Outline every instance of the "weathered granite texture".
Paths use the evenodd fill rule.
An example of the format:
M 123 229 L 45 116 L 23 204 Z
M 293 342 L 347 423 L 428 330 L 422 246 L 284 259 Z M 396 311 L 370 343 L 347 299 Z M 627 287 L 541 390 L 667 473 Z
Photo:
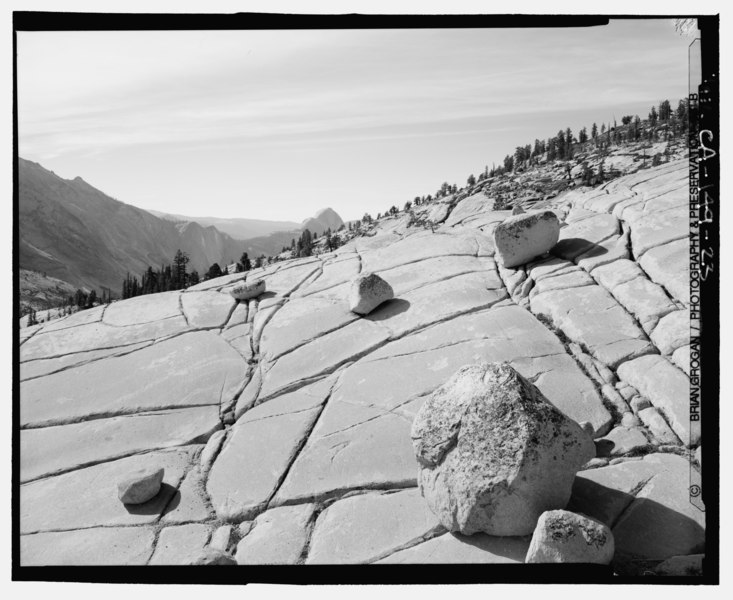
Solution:
M 596 440 L 598 457 L 584 464 L 575 479 L 568 508 L 607 524 L 615 539 L 614 569 L 623 574 L 656 560 L 662 572 L 680 572 L 704 550 L 704 515 L 689 500 L 688 481 L 700 464 L 691 457 L 701 440 L 684 415 L 691 340 L 686 329 L 688 242 L 685 236 L 687 163 L 683 159 L 622 177 L 594 189 L 580 188 L 524 208 L 555 213 L 565 223 L 551 254 L 508 269 L 497 264 L 492 232 L 510 213 L 492 210 L 493 200 L 477 189 L 414 209 L 417 218 L 425 211 L 426 227 L 410 225 L 406 214 L 380 219 L 367 236 L 358 237 L 332 253 L 289 261 L 204 282 L 187 290 L 132 298 L 22 330 L 20 353 L 20 547 L 22 564 L 189 564 L 204 560 L 253 563 L 301 563 L 524 562 L 530 538 L 447 532 L 419 494 L 418 469 L 410 438 L 412 423 L 428 397 L 462 367 L 479 362 L 507 362 L 568 418 L 586 426 Z M 395 297 L 364 316 L 352 314 L 347 303 L 350 281 L 369 270 L 391 284 Z M 162 468 L 166 471 L 159 494 L 141 505 L 125 505 L 118 500 L 117 482 L 133 470 Z M 265 281 L 266 292 L 239 302 L 230 294 L 239 284 Z

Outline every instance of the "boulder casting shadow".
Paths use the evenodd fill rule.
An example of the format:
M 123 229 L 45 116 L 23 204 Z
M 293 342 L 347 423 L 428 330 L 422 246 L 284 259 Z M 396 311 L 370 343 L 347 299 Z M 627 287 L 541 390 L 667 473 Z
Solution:
M 405 312 L 410 308 L 410 302 L 406 300 L 398 298 L 394 298 L 383 303 L 368 315 L 363 318 L 373 321 L 383 321 Z
M 705 532 L 703 527 L 690 517 L 654 500 L 608 487 L 583 477 L 576 477 L 571 498 L 565 510 L 581 513 L 599 520 L 607 525 L 614 534 L 616 549 L 613 564 L 617 573 L 627 575 L 638 575 L 651 564 L 658 563 L 671 556 L 693 554 L 704 552 Z
M 573 237 L 560 240 L 550 251 L 551 254 L 565 259 L 572 259 L 584 253 L 588 259 L 606 254 L 608 250 L 602 246 L 584 238 Z
M 463 543 L 470 545 L 494 555 L 503 557 L 523 563 L 529 547 L 531 536 L 492 536 L 481 533 L 472 535 L 471 536 L 453 532 L 448 534 Z
M 180 490 L 164 482 L 156 496 L 144 503 L 140 504 L 123 504 L 128 513 L 134 515 L 147 515 L 160 514 L 165 508 L 168 513 L 180 504 L 181 498 Z
M 268 299 L 273 298 L 277 296 L 277 292 L 270 291 L 268 290 L 253 298 L 259 301 L 257 302 L 261 302 Z M 240 301 L 243 302 L 248 302 L 248 300 L 243 300 L 245 301 Z

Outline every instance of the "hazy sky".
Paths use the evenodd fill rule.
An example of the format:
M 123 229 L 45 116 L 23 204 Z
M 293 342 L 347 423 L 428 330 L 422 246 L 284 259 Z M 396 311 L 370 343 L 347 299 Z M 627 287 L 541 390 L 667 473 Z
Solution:
M 59 32 L 18 32 L 18 85 L 20 157 L 36 161 L 65 178 L 80 176 L 112 197 L 140 207 L 190 215 L 300 221 L 330 205 L 346 219 L 359 218 L 366 211 L 376 214 L 420 195 L 434 193 L 443 181 L 462 185 L 470 173 L 476 174 L 521 146 L 570 126 L 576 134 L 580 127 L 635 113 L 643 116 L 663 98 L 675 102 L 686 94 L 688 38 L 677 36 L 669 20 L 617 21 L 605 27 L 581 29 L 274 31 Z

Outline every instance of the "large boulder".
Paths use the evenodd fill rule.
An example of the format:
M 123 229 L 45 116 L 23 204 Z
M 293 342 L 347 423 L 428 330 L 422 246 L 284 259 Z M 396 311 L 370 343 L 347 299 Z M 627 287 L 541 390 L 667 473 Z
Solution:
M 234 287 L 228 291 L 236 300 L 246 300 L 257 297 L 266 291 L 266 284 L 264 278 L 250 282 L 244 282 Z
M 560 230 L 560 223 L 554 211 L 548 211 L 526 213 L 509 217 L 494 228 L 493 236 L 496 252 L 495 258 L 500 265 L 506 268 L 515 267 L 526 263 L 532 259 L 547 252 L 558 242 Z
M 356 314 L 366 315 L 373 311 L 377 306 L 394 297 L 394 292 L 390 284 L 376 274 L 367 272 L 360 274 L 357 278 L 353 280 L 350 290 L 349 299 L 350 310 Z
M 462 367 L 454 376 L 427 399 L 416 416 L 412 429 L 413 446 L 419 464 L 418 481 L 423 495 L 429 506 L 447 529 L 467 534 L 479 532 L 503 536 L 532 534 L 539 517 L 544 511 L 566 507 L 575 475 L 582 465 L 595 456 L 595 446 L 590 436 L 549 402 L 536 387 L 525 379 L 507 363 L 482 363 Z
M 581 563 L 610 564 L 614 554 L 614 541 L 612 531 L 604 524 L 587 516 L 563 510 L 553 510 L 542 514 L 535 529 L 525 561 L 527 563 Z

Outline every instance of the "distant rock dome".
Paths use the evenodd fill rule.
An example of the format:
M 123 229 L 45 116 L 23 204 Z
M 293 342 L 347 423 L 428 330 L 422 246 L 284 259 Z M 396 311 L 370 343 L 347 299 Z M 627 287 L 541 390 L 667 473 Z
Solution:
M 301 226 L 301 230 L 307 229 L 313 233 L 320 235 L 324 233 L 329 228 L 333 231 L 338 230 L 344 223 L 340 216 L 332 208 L 325 208 L 318 211 L 315 216 L 304 220 Z

